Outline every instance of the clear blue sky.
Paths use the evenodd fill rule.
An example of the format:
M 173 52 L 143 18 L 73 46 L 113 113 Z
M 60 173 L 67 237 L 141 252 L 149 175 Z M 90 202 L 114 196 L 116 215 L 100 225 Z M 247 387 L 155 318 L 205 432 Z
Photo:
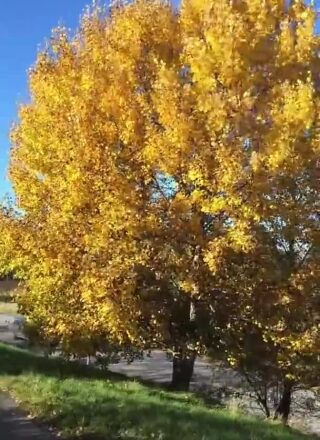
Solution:
M 11 189 L 6 177 L 6 170 L 8 162 L 9 146 L 8 136 L 11 125 L 16 118 L 18 104 L 26 100 L 27 96 L 27 69 L 34 63 L 38 48 L 51 33 L 51 29 L 61 22 L 68 27 L 76 27 L 79 21 L 79 17 L 86 4 L 91 3 L 91 0 L 3 0 L 1 4 L 0 23 L 0 198 Z M 320 4 L 320 0 L 316 0 L 317 6 Z M 178 5 L 179 0 L 173 2 Z

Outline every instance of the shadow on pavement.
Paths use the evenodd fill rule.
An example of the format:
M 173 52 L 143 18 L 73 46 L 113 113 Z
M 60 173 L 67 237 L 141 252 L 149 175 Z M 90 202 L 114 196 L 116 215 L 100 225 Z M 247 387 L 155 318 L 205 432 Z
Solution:
M 11 399 L 4 395 L 0 394 L 0 440 L 52 440 L 56 437 L 34 424 L 30 419 L 19 410 L 17 409 L 15 403 Z

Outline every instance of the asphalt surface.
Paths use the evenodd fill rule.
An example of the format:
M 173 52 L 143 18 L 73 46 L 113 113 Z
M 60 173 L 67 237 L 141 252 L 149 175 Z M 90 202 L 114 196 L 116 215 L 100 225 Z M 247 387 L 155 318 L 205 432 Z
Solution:
M 19 337 L 23 337 L 23 333 L 20 329 L 20 325 L 23 321 L 23 317 L 19 315 L 14 315 L 6 313 L 0 313 L 0 341 L 11 345 L 15 345 L 20 346 L 22 341 L 16 338 L 15 339 L 15 334 Z
M 15 403 L 11 399 L 0 393 L 0 440 L 54 440 L 56 437 L 52 434 L 34 424 L 22 411 L 18 410 Z

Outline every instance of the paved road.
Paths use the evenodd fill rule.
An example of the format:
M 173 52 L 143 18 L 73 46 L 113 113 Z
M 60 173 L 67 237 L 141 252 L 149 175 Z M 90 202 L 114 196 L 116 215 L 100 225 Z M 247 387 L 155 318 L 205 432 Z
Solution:
M 18 314 L 16 315 L 5 313 L 0 313 L 0 342 L 4 342 L 13 345 L 21 345 L 21 341 L 15 339 L 14 334 L 18 336 L 23 337 L 23 333 L 20 329 L 20 323 L 22 323 L 24 318 Z
M 35 425 L 19 410 L 17 410 L 15 403 L 10 399 L 0 393 L 0 440 L 54 440 L 55 438 L 53 435 Z
M 131 377 L 137 377 L 149 381 L 160 383 L 170 383 L 172 372 L 172 362 L 169 361 L 165 353 L 158 350 L 154 350 L 151 357 L 146 357 L 142 360 L 137 360 L 130 364 L 125 361 L 120 361 L 119 363 L 110 365 L 109 370 Z M 204 359 L 198 358 L 195 363 L 194 375 L 193 375 L 191 383 L 191 390 L 198 390 L 201 384 L 209 386 L 212 382 L 212 375 L 213 377 L 212 366 Z

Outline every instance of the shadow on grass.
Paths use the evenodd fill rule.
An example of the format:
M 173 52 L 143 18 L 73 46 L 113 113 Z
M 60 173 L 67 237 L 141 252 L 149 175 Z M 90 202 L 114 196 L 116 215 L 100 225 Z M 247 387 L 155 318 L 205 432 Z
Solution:
M 57 358 L 50 358 L 38 355 L 27 350 L 9 345 L 0 343 L 0 375 L 11 375 L 15 376 L 25 374 L 31 372 L 42 374 L 49 376 L 61 378 L 73 377 L 82 378 L 111 379 L 116 381 L 119 380 L 126 380 L 125 376 L 117 373 L 107 372 L 76 362 L 70 362 Z
M 99 369 L 93 366 L 84 365 L 77 361 L 66 361 L 60 358 L 47 357 L 34 353 L 26 348 L 24 341 L 21 341 L 21 345 L 14 346 L 0 342 L 0 375 L 11 375 L 16 376 L 32 372 L 43 374 L 47 376 L 63 379 L 70 377 L 76 378 L 99 379 L 105 380 L 109 379 L 115 382 L 138 382 L 143 385 L 156 392 L 167 391 L 170 389 L 170 383 L 163 383 L 161 384 L 135 377 L 129 377 L 123 374 Z M 197 399 L 201 399 L 200 394 Z
M 257 419 L 249 418 L 210 408 L 188 394 L 175 394 L 154 388 L 150 388 L 114 373 L 108 374 L 92 368 L 55 359 L 42 358 L 26 351 L 0 345 L 0 380 L 2 375 L 6 386 L 27 408 L 41 420 L 56 427 L 66 434 L 84 440 L 175 440 L 181 438 L 185 440 L 301 440 L 312 438 L 272 424 L 264 423 Z

